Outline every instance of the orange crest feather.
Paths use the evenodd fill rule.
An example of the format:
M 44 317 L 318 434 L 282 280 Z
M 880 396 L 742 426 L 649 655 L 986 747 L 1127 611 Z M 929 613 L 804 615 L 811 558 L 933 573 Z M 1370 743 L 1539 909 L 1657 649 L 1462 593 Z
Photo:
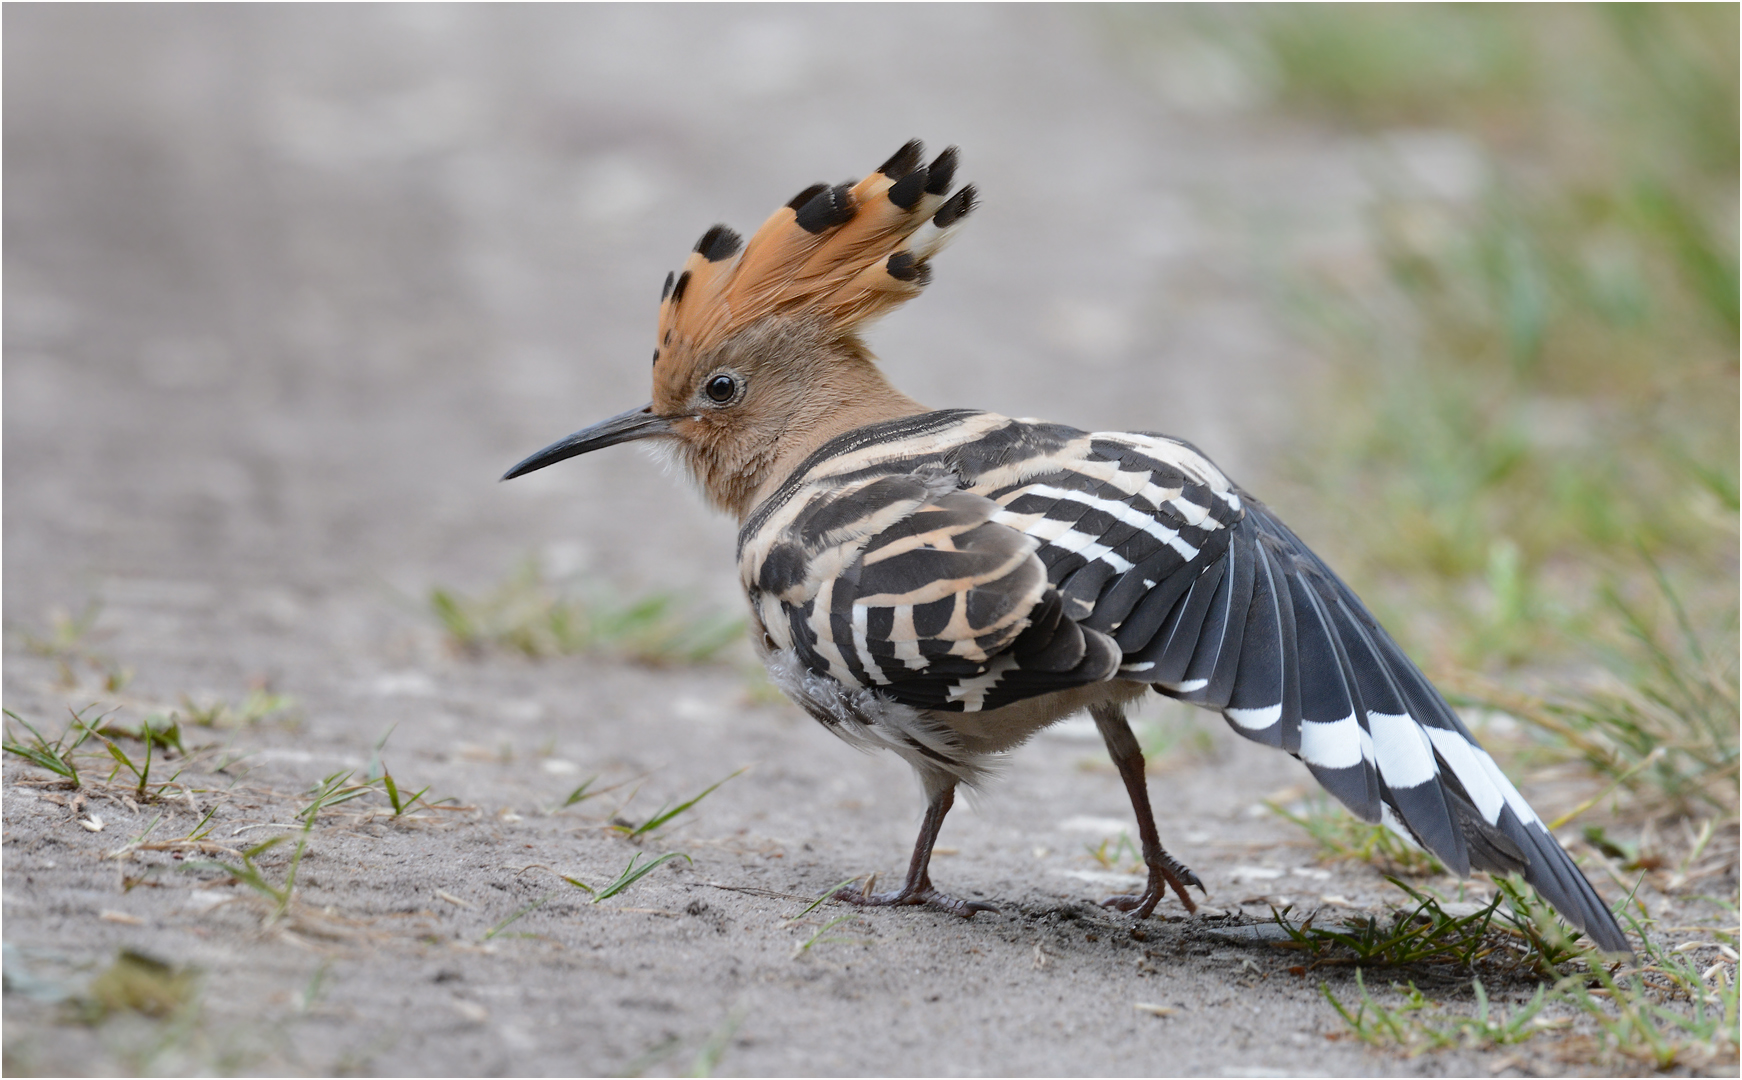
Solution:
M 927 165 L 922 162 L 923 144 L 913 139 L 865 180 L 832 186 L 816 184 L 773 213 L 746 243 L 729 228 L 718 224 L 703 235 L 680 273 L 668 276 L 659 314 L 656 367 L 663 356 L 699 356 L 760 319 L 783 314 L 820 316 L 832 332 L 843 336 L 918 294 L 930 278 L 928 262 L 974 206 L 975 190 L 970 184 L 949 195 L 959 154 L 952 146 Z

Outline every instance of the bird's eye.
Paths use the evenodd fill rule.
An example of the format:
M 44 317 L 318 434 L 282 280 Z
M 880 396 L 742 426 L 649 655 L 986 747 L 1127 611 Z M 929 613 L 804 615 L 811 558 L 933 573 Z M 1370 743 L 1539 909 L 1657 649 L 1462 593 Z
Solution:
M 737 381 L 730 376 L 721 374 L 711 378 L 705 386 L 705 393 L 713 401 L 717 403 L 724 403 L 732 399 L 737 390 Z

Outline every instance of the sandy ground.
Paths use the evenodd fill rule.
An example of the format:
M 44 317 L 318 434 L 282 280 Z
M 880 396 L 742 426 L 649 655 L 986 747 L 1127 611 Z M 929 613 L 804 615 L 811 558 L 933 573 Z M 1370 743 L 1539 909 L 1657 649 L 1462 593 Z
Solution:
M 1288 436 L 1311 363 L 1278 326 L 1276 262 L 1357 258 L 1366 148 L 1134 80 L 1112 66 L 1093 12 L 1037 7 L 15 7 L 5 12 L 5 702 L 51 733 L 93 701 L 124 719 L 269 688 L 295 707 L 239 730 L 188 728 L 187 799 L 144 806 L 100 786 L 83 805 L 12 755 L 4 761 L 7 1072 L 203 1071 L 535 1074 L 712 1071 L 737 1074 L 1461 1074 L 1505 1063 L 1459 1052 L 1404 1061 L 1334 1037 L 1344 1026 L 1289 958 L 1229 931 L 1277 903 L 1377 905 L 1397 895 L 1370 868 L 1326 869 L 1258 800 L 1309 780 L 1294 762 L 1216 731 L 1211 751 L 1166 759 L 1152 776 L 1164 839 L 1210 886 L 1207 914 L 1189 917 L 1172 900 L 1141 930 L 1093 903 L 1120 883 L 1086 854 L 1130 813 L 1090 726 L 1063 724 L 1014 756 L 1001 783 L 948 820 L 933 873 L 941 887 L 1001 905 L 971 921 L 918 910 L 864 912 L 810 942 L 843 908 L 803 909 L 820 890 L 859 873 L 900 874 L 920 812 L 905 766 L 852 753 L 791 707 L 757 698 L 739 660 L 658 670 L 603 658 L 458 657 L 423 608 L 431 586 L 484 590 L 530 553 L 630 592 L 657 587 L 736 605 L 731 528 L 638 452 L 613 452 L 500 486 L 494 477 L 526 451 L 642 400 L 658 283 L 713 220 L 750 227 L 794 189 L 869 169 L 909 136 L 960 145 L 985 204 L 925 296 L 872 337 L 897 383 L 922 400 L 1107 427 L 1158 428 L 1192 439 L 1250 484 Z M 288 918 L 264 928 L 264 905 L 183 850 L 115 852 L 162 813 L 153 840 L 180 838 L 212 809 L 210 841 L 234 850 L 281 832 L 322 776 L 364 766 L 391 729 L 382 757 L 400 783 L 452 802 L 396 820 L 372 797 L 331 810 L 312 831 Z M 121 947 L 199 971 L 198 1011 L 180 1022 L 68 1023 L 65 1004 Z M 93 602 L 101 613 L 80 648 L 133 674 L 116 693 L 93 661 L 33 654 L 25 639 Z M 557 876 L 605 883 L 638 851 L 689 854 L 598 905 Z M 653 838 L 627 841 L 610 820 L 635 821 L 747 768 Z M 593 774 L 615 792 L 563 809 L 563 796 Z M 260 857 L 275 882 L 290 860 L 288 843 Z

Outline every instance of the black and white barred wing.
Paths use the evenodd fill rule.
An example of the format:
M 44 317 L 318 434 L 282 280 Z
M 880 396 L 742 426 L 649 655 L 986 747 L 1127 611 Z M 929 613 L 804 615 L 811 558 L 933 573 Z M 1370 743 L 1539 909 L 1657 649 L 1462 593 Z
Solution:
M 757 615 L 777 650 L 794 649 L 806 668 L 850 687 L 873 689 L 902 704 L 941 711 L 978 711 L 1060 689 L 1108 680 L 1118 670 L 1119 652 L 1107 637 L 1081 628 L 1070 619 L 1039 558 L 1036 540 L 997 522 L 999 504 L 959 488 L 954 473 L 930 464 L 917 471 L 821 485 L 802 500 L 778 534 L 745 550 L 743 569 Z
M 1085 629 L 1109 635 L 1123 652 L 1118 677 L 1151 683 L 1168 695 L 1221 711 L 1235 731 L 1298 756 L 1330 792 L 1365 820 L 1387 822 L 1414 836 L 1460 875 L 1474 868 L 1522 872 L 1541 894 L 1607 949 L 1626 949 L 1625 938 L 1594 891 L 1529 806 L 1435 690 L 1343 582 L 1263 506 L 1243 495 L 1191 447 L 1160 436 L 1100 433 L 1070 441 L 1014 478 L 990 472 L 975 487 L 1006 508 L 995 519 L 1041 541 L 1037 553 L 1072 617 Z

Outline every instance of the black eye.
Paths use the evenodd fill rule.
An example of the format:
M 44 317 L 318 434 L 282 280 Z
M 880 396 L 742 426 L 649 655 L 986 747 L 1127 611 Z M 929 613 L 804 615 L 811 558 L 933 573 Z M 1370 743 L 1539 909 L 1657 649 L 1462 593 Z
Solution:
M 705 387 L 705 393 L 713 402 L 722 403 L 730 401 L 737 391 L 737 381 L 729 375 L 717 375 L 709 380 Z

